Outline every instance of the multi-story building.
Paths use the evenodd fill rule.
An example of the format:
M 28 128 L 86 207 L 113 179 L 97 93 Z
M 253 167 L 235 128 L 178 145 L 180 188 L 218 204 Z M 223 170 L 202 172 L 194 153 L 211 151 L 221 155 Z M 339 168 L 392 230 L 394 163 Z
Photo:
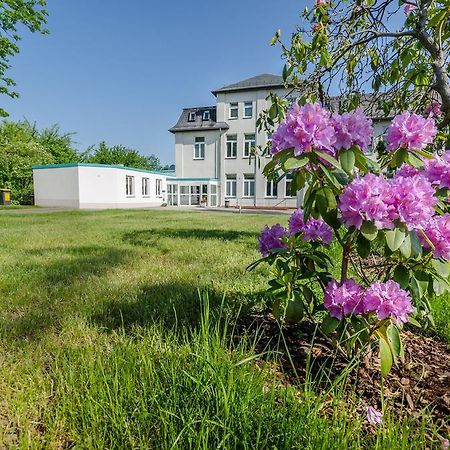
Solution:
M 257 130 L 256 121 L 260 114 L 269 107 L 267 98 L 272 91 L 280 96 L 288 95 L 288 91 L 284 86 L 282 77 L 268 74 L 263 74 L 211 91 L 216 98 L 216 106 L 188 108 L 183 109 L 177 124 L 169 130 L 175 135 L 175 178 L 168 179 L 168 204 L 173 205 L 197 205 L 203 202 L 209 206 L 220 206 L 224 205 L 250 207 L 294 207 L 298 205 L 297 197 L 290 195 L 290 177 L 285 177 L 278 183 L 268 182 L 262 173 L 265 163 L 269 161 L 269 156 L 258 159 L 251 156 L 252 148 L 262 147 L 266 145 L 268 137 L 265 132 Z M 385 121 L 377 119 L 376 134 L 383 133 Z

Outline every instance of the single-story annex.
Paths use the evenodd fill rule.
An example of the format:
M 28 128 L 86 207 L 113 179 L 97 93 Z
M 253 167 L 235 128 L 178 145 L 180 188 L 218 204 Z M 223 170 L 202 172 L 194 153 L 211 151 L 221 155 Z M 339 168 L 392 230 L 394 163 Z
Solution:
M 161 206 L 167 202 L 167 185 L 168 173 L 131 168 L 118 165 L 111 165 L 80 163 L 71 163 L 67 164 L 41 165 L 33 166 L 35 205 L 49 207 L 64 207 L 84 209 L 126 208 Z

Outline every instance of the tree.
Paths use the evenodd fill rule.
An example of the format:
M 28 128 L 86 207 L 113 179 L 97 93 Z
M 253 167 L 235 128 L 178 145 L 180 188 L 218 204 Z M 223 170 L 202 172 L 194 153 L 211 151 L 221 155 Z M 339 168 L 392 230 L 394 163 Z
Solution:
M 364 92 L 373 91 L 368 107 L 379 106 L 390 116 L 406 108 L 410 111 L 423 112 L 433 98 L 439 101 L 442 113 L 438 128 L 442 129 L 450 124 L 450 93 L 449 64 L 450 32 L 450 0 L 402 0 L 398 3 L 387 0 L 330 1 L 316 0 L 315 6 L 311 11 L 305 10 L 303 17 L 305 26 L 292 34 L 289 47 L 282 43 L 279 31 L 273 38 L 272 44 L 280 43 L 286 63 L 282 74 L 287 84 L 302 93 L 303 101 L 320 99 L 323 104 L 332 91 L 339 91 L 341 110 L 354 109 L 362 103 Z M 287 106 L 286 101 L 273 97 L 274 105 L 269 115 L 270 123 L 279 115 L 280 121 Z
M 47 11 L 44 9 L 46 5 L 46 0 L 0 0 L 0 28 L 2 32 L 0 38 L 0 93 L 5 94 L 13 98 L 18 97 L 18 94 L 12 89 L 15 85 L 14 80 L 7 76 L 7 72 L 10 67 L 9 61 L 11 57 L 15 56 L 19 51 L 18 43 L 21 38 L 19 34 L 19 28 L 24 27 L 33 33 L 38 32 L 44 34 L 48 32 L 44 27 L 46 22 Z M 4 117 L 8 115 L 4 109 L 0 108 L 0 115 Z
M 84 162 L 91 163 L 118 165 L 123 165 L 129 167 L 140 168 L 148 170 L 158 170 L 162 168 L 159 160 L 155 155 L 146 156 L 141 154 L 136 150 L 128 148 L 122 145 L 118 145 L 110 147 L 104 142 L 101 142 L 97 148 L 91 146 L 81 157 Z

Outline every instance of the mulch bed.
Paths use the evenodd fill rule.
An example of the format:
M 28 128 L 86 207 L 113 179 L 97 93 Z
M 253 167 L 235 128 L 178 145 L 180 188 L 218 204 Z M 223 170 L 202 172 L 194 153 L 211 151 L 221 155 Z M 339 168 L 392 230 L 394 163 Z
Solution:
M 434 421 L 450 429 L 450 345 L 439 340 L 415 334 L 409 331 L 402 331 L 402 337 L 405 349 L 405 361 L 392 368 L 391 372 L 383 380 L 384 397 L 386 402 L 394 407 L 397 414 L 419 418 L 425 407 L 432 416 Z M 281 338 L 280 326 L 268 311 L 241 319 L 236 326 L 238 336 L 244 333 L 250 336 L 254 335 L 258 337 L 256 351 L 263 353 L 272 350 L 278 351 L 280 359 L 276 370 L 278 375 L 284 382 L 297 383 L 305 381 L 308 358 L 311 366 L 309 370 L 310 378 L 315 378 L 319 389 L 324 388 L 341 375 L 348 364 L 342 355 L 337 354 L 328 341 L 317 333 L 313 324 L 306 322 L 295 325 L 288 324 L 283 327 L 284 342 Z M 349 372 L 347 379 L 347 392 L 357 393 L 361 399 L 359 408 L 364 411 L 368 405 L 381 408 L 381 377 L 377 352 L 373 352 L 366 357 L 357 368 Z M 265 363 L 264 355 L 259 363 Z M 325 381 L 324 372 L 329 378 Z

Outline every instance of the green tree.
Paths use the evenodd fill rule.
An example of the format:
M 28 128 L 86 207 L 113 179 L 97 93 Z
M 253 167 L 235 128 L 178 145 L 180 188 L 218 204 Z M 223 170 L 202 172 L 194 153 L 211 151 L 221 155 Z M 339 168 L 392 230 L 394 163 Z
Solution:
M 136 150 L 128 148 L 122 145 L 118 145 L 110 147 L 104 142 L 101 142 L 97 148 L 93 147 L 89 148 L 82 157 L 84 162 L 101 164 L 120 165 L 151 170 L 157 170 L 161 169 L 161 164 L 159 159 L 154 155 L 146 156 L 141 154 Z
M 450 85 L 449 72 L 450 26 L 450 0 L 402 0 L 395 2 L 384 0 L 331 1 L 317 0 L 313 9 L 304 11 L 302 27 L 293 33 L 288 45 L 283 43 L 279 32 L 273 37 L 272 44 L 280 43 L 286 63 L 282 73 L 287 85 L 301 92 L 305 100 L 321 100 L 323 104 L 329 95 L 338 91 L 341 95 L 340 110 L 353 109 L 362 103 L 362 93 L 371 91 L 369 106 L 376 105 L 391 115 L 407 108 L 421 113 L 434 97 L 441 103 L 443 113 L 439 125 L 441 129 L 450 124 Z M 287 105 L 286 100 L 273 97 L 274 106 L 269 113 L 269 123 L 281 117 Z
M 0 0 L 0 28 L 1 32 L 0 39 L 0 93 L 5 94 L 13 98 L 18 97 L 18 93 L 13 90 L 15 83 L 13 79 L 7 76 L 7 72 L 10 67 L 10 59 L 19 52 L 19 48 L 18 43 L 21 38 L 19 34 L 20 29 L 24 27 L 33 33 L 38 32 L 45 34 L 48 32 L 44 27 L 46 22 L 47 12 L 45 9 L 46 4 L 46 0 Z M 0 108 L 0 115 L 5 116 L 9 115 L 4 109 Z

